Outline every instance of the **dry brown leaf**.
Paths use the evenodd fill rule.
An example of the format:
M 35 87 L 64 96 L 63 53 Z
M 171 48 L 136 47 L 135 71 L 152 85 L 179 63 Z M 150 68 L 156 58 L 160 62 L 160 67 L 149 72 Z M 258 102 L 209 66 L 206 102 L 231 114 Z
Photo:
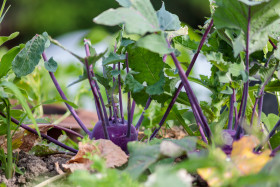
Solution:
M 36 144 L 38 140 L 38 136 L 23 129 L 19 129 L 14 135 L 12 138 L 12 142 L 13 150 L 22 150 L 26 152 L 30 151 L 34 145 L 35 144 Z M 7 141 L 6 136 L 0 136 L 0 146 L 5 149 L 4 150 L 6 153 L 7 149 Z M 41 133 L 46 133 L 49 129 L 53 127 L 53 125 L 45 124 L 44 125 L 40 125 L 38 126 Z M 33 126 L 28 126 L 31 127 Z
M 253 149 L 260 143 L 258 139 L 255 137 L 251 135 L 252 136 L 245 136 L 238 141 L 233 142 L 233 149 L 231 155 L 232 160 L 240 172 L 244 175 L 258 173 L 263 167 L 271 158 L 269 155 L 270 155 L 270 150 L 266 150 L 259 154 L 254 154 Z
M 206 180 L 209 186 L 222 186 L 224 181 L 229 179 L 235 176 L 241 176 L 258 173 L 270 159 L 270 150 L 266 150 L 259 154 L 254 153 L 253 150 L 259 144 L 259 140 L 255 137 L 251 135 L 252 136 L 244 136 L 239 140 L 234 142 L 230 161 L 227 165 L 224 173 L 219 172 L 217 168 L 212 167 L 208 168 L 201 168 L 197 170 L 198 174 L 205 180 Z M 221 160 L 225 161 L 227 157 L 220 149 L 219 155 L 223 155 L 223 159 L 221 156 Z
M 68 172 L 72 173 L 76 170 L 90 170 L 90 165 L 92 164 L 88 163 L 73 163 L 69 164 L 62 164 L 62 167 Z
M 79 169 L 89 169 L 92 162 L 88 159 L 83 157 L 89 153 L 93 155 L 96 154 L 106 160 L 106 165 L 108 168 L 112 168 L 121 166 L 127 162 L 128 158 L 128 157 L 124 151 L 118 146 L 109 140 L 101 139 L 97 140 L 94 140 L 88 143 L 85 143 L 79 142 L 79 150 L 77 154 L 72 158 L 68 161 L 66 165 L 62 165 L 67 169 L 69 169 L 72 171 L 78 168 Z M 72 164 L 75 164 L 72 169 L 71 166 Z M 85 166 L 83 166 L 79 165 L 81 164 Z

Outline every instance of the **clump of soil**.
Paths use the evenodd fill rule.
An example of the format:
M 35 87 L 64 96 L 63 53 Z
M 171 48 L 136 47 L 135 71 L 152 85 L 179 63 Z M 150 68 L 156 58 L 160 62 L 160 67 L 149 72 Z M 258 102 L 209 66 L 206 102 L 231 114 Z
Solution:
M 14 177 L 11 179 L 7 180 L 3 171 L 1 169 L 0 172 L 0 182 L 5 184 L 9 187 L 26 186 L 30 186 L 28 185 L 31 181 L 34 182 L 39 176 L 43 176 L 46 178 L 58 175 L 58 173 L 55 167 L 55 165 L 56 161 L 59 165 L 60 169 L 62 169 L 61 165 L 66 163 L 71 157 L 72 156 L 60 154 L 56 155 L 52 155 L 44 157 L 39 157 L 20 151 L 18 154 L 18 158 L 17 165 L 20 170 L 24 172 L 24 174 L 22 175 L 16 173 Z

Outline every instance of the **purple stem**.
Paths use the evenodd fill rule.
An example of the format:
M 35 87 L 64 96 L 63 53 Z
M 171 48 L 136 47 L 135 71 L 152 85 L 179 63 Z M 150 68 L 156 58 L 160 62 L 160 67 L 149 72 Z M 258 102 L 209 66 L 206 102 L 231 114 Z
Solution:
M 136 104 L 134 100 L 132 101 L 131 114 L 131 122 L 133 122 L 133 118 L 135 109 L 135 106 Z
M 83 130 L 89 135 L 91 133 L 86 127 L 79 117 L 75 111 L 72 106 L 71 106 L 67 103 L 65 101 L 65 104 L 70 112 L 71 112 L 72 115 Z M 51 78 L 54 84 L 62 99 L 67 100 L 68 100 L 61 88 L 56 79 L 53 72 L 49 72 Z M 42 55 L 45 62 L 47 61 L 47 58 L 45 52 L 43 52 Z
M 265 87 L 271 79 L 273 75 L 277 68 L 278 64 L 275 67 L 275 68 L 271 75 L 269 75 L 269 76 L 264 83 L 263 83 L 255 102 L 252 115 L 251 120 L 250 126 L 252 126 L 253 121 L 255 114 L 257 104 L 260 102 L 259 99 L 262 99 L 261 104 L 261 106 L 259 104 L 259 113 L 258 111 L 259 115 L 261 115 L 262 108 L 260 108 L 261 107 L 262 107 L 263 100 L 263 96 Z M 260 117 L 259 117 L 258 121 L 260 121 Z
M 232 87 L 233 92 L 232 96 L 231 94 L 230 105 L 229 116 L 228 125 L 228 129 L 232 130 L 233 118 L 234 104 L 235 91 Z
M 243 130 L 242 129 L 242 125 L 243 121 L 245 118 L 246 108 L 248 96 L 249 86 L 249 81 L 248 79 L 246 83 L 244 83 L 244 88 L 243 92 L 244 98 L 241 117 L 239 120 L 239 121 L 236 134 L 235 136 L 238 140 L 239 139 L 241 134 Z M 249 47 L 250 35 L 250 31 L 251 13 L 251 9 L 249 5 L 248 10 L 248 20 L 246 38 L 246 71 L 248 74 L 249 76 Z
M 260 151 L 263 146 L 265 143 L 266 142 L 275 134 L 277 129 L 279 128 L 280 124 L 280 120 L 278 120 L 278 121 L 268 135 L 261 145 L 260 145 L 256 148 L 256 152 Z M 279 145 L 276 149 L 276 151 L 278 151 L 280 146 Z M 274 152 L 274 151 L 275 150 L 271 151 Z
M 273 150 L 272 151 L 270 155 L 271 156 L 273 157 L 274 155 L 275 157 L 276 151 L 277 153 L 280 149 L 280 145 Z
M 277 47 L 274 43 L 273 43 L 271 39 L 269 39 L 270 44 L 271 44 L 276 51 Z
M 235 121 L 234 128 L 235 130 L 235 126 L 237 126 L 238 119 L 238 115 L 237 108 L 238 107 L 234 106 L 235 117 Z M 236 102 L 236 98 L 235 89 L 234 92 L 234 104 Z
M 118 78 L 118 83 L 119 95 L 119 99 L 120 113 L 121 118 L 122 122 L 123 125 L 124 123 L 124 117 L 123 110 L 122 97 L 121 82 L 121 76 L 119 73 Z M 118 62 L 118 71 L 120 71 L 120 62 Z
M 80 134 L 70 129 L 55 125 L 53 125 L 53 129 L 54 128 L 65 131 L 67 133 L 77 136 L 81 138 L 82 138 L 84 137 Z
M 106 88 L 105 89 L 106 94 L 107 98 L 107 101 L 110 106 L 109 107 L 109 120 L 113 119 L 112 118 L 112 112 L 111 99 Z M 105 70 L 103 65 L 103 75 L 105 78 L 106 73 L 105 75 Z
M 135 126 L 136 130 L 138 130 L 141 125 L 144 118 L 145 111 L 147 110 L 151 103 L 152 99 L 150 96 L 147 101 L 144 109 L 136 125 Z
M 199 45 L 196 53 L 193 57 L 191 62 L 186 72 L 186 77 L 188 77 L 200 52 L 203 45 L 206 40 L 207 36 L 209 33 L 213 25 L 213 19 L 212 19 L 209 24 L 209 25 L 203 35 Z M 174 95 L 163 117 L 159 124 L 159 128 L 155 129 L 152 136 L 151 136 L 152 138 L 155 137 L 155 136 L 160 129 L 164 123 L 176 100 L 179 95 L 181 90 L 183 86 L 183 83 L 181 82 Z
M 109 126 L 109 122 L 107 113 L 105 105 L 99 88 L 97 83 L 94 79 L 93 81 L 93 77 L 95 77 L 93 70 L 90 66 L 89 69 L 88 73 L 88 78 L 91 88 L 92 92 L 98 92 L 95 94 L 93 94 L 96 102 L 95 103 L 100 101 L 102 106 L 103 112 L 103 114 L 102 113 L 101 109 L 97 107 L 97 103 L 96 105 L 97 111 L 99 111 L 100 116 L 99 116 L 101 121 L 102 115 L 104 114 L 105 122 L 106 125 Z M 86 56 L 89 57 L 90 55 L 89 46 L 87 41 L 85 38 L 85 44 Z M 99 99 L 94 95 L 98 96 L 97 95 L 98 93 Z
M 183 70 L 183 69 L 180 64 L 180 63 L 173 52 L 172 51 L 171 56 L 177 69 L 178 69 L 181 80 L 184 86 L 185 90 L 187 94 L 192 108 L 194 113 L 196 113 L 196 116 L 197 114 L 198 118 L 196 118 L 201 120 L 197 121 L 198 125 L 200 123 L 205 131 L 206 133 L 206 135 L 210 142 L 212 134 L 210 129 L 207 123 L 207 121 L 204 115 L 203 114 L 198 102 L 198 101 L 193 92 L 186 75 Z M 170 48 L 170 44 L 168 41 L 168 45 Z M 197 110 L 197 113 L 196 112 Z
M 128 95 L 127 107 L 128 119 L 128 124 L 127 133 L 127 137 L 129 138 L 131 134 L 131 99 L 130 94 L 131 94 L 129 90 Z M 128 58 L 128 53 L 126 53 L 126 69 L 127 73 L 129 73 L 129 69 Z
M 261 115 L 263 106 L 264 92 L 264 91 L 260 93 L 261 96 L 258 103 L 258 124 L 260 124 L 261 119 Z M 268 65 L 272 57 L 272 55 L 271 55 L 265 64 L 265 67 L 268 67 Z M 269 38 L 269 41 L 272 45 L 275 51 L 277 48 L 277 47 Z
M 87 72 L 88 79 L 90 84 L 91 89 L 93 94 L 96 99 L 97 101 L 98 99 L 98 94 L 96 88 L 93 83 L 90 71 L 88 61 L 86 57 L 85 59 L 85 65 Z M 100 114 L 103 129 L 104 133 L 106 139 L 110 139 L 109 138 L 107 127 L 104 120 L 102 113 L 101 116 Z M 96 104 L 99 111 L 101 112 L 101 109 L 100 102 L 97 102 Z
M 113 113 L 115 124 L 117 121 L 118 115 L 117 117 L 118 111 L 116 105 L 116 103 L 114 101 L 114 88 L 116 87 L 113 87 L 112 95 L 112 99 Z M 113 76 L 113 86 L 115 85 L 114 82 L 115 84 L 115 79 Z M 115 70 L 115 63 L 113 66 L 113 70 Z
M 55 144 L 61 147 L 74 153 L 75 153 L 79 152 L 77 150 L 66 145 L 51 137 L 45 134 L 41 133 L 40 132 L 41 136 L 41 137 L 42 137 Z M 20 124 L 20 122 L 14 118 L 12 117 L 11 116 L 11 121 L 16 124 L 23 128 L 24 129 L 34 134 L 38 135 L 37 131 L 36 130 L 31 128 L 24 124 Z M 0 111 L 0 115 L 6 118 L 5 114 L 1 112 Z

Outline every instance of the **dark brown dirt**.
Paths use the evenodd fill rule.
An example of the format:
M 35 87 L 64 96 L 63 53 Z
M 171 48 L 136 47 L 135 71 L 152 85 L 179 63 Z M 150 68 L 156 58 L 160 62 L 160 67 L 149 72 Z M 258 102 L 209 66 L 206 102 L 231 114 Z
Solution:
M 0 172 L 0 181 L 1 183 L 5 183 L 8 187 L 29 186 L 31 181 L 33 182 L 40 176 L 44 176 L 44 178 L 52 177 L 53 176 L 58 175 L 58 171 L 57 173 L 55 166 L 56 161 L 59 165 L 61 169 L 62 169 L 61 165 L 65 163 L 69 160 L 71 156 L 60 154 L 56 155 L 52 155 L 44 157 L 38 157 L 21 151 L 18 155 L 18 159 L 17 164 L 18 168 L 22 171 L 24 171 L 24 175 L 20 175 L 16 173 L 15 175 L 12 179 L 8 180 L 5 177 L 4 173 L 1 169 Z

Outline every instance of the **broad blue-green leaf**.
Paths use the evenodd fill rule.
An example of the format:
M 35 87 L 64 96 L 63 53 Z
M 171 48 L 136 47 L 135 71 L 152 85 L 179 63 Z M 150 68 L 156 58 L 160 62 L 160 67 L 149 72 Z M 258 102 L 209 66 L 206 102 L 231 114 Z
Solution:
M 156 167 L 156 170 L 150 175 L 149 176 L 145 184 L 146 187 L 168 187 L 172 186 L 181 187 L 192 187 L 192 182 L 193 178 L 192 177 L 186 170 L 182 169 L 177 170 L 173 168 L 168 165 L 162 165 L 164 166 L 160 166 Z
M 166 40 L 163 35 L 154 34 L 148 35 L 138 40 L 136 44 L 139 47 L 141 47 L 149 50 L 153 52 L 158 53 L 162 55 L 171 53 L 171 52 L 175 50 L 173 50 L 168 48 L 168 44 L 167 44 Z
M 129 66 L 133 71 L 138 72 L 140 73 L 133 76 L 137 81 L 141 83 L 146 82 L 148 86 L 152 85 L 156 83 L 160 80 L 160 74 L 163 70 L 164 66 L 164 64 L 161 57 L 157 54 L 149 51 L 143 48 L 135 48 L 132 46 L 127 49 L 128 53 L 128 56 Z
M 162 2 L 162 6 L 161 9 L 157 11 L 157 15 L 159 22 L 161 30 L 165 31 L 169 31 L 176 30 L 180 29 L 180 21 L 177 15 L 171 13 L 167 11 L 166 11 L 164 2 Z
M 6 75 L 10 69 L 12 65 L 12 62 L 15 57 L 20 51 L 24 46 L 23 44 L 19 46 L 17 46 L 11 49 L 4 55 L 3 56 L 0 62 L 0 78 Z
M 130 0 L 116 0 L 121 6 L 126 7 L 130 7 L 132 4 Z
M 144 86 L 133 78 L 133 77 L 130 73 L 128 74 L 127 75 L 125 79 L 125 84 L 128 88 L 130 90 L 133 92 L 137 93 L 138 92 L 139 92 L 144 89 Z
M 232 63 L 231 65 L 230 63 L 229 72 L 230 72 L 232 76 L 236 76 L 236 77 L 240 75 L 242 70 L 243 72 L 245 68 L 245 67 L 243 63 Z
M 44 63 L 45 68 L 50 72 L 55 72 L 56 71 L 58 66 L 57 62 L 52 58 L 54 57 L 51 57 L 48 61 Z
M 102 64 L 105 65 L 117 63 L 119 62 L 123 62 L 126 58 L 127 57 L 123 54 L 120 55 L 115 53 L 110 53 L 108 57 L 104 59 L 103 60 Z
M 217 29 L 226 28 L 241 30 L 242 32 L 237 36 L 246 40 L 245 36 L 247 32 L 248 18 L 248 14 L 249 6 L 246 4 L 254 5 L 256 6 L 251 6 L 251 11 L 250 38 L 249 53 L 252 53 L 263 48 L 268 40 L 268 35 L 270 34 L 272 25 L 277 23 L 280 17 L 280 13 L 278 10 L 280 7 L 280 1 L 276 0 L 272 0 L 268 2 L 261 1 L 261 3 L 256 3 L 256 1 L 250 2 L 246 0 L 242 0 L 243 2 L 235 0 L 229 0 L 225 1 L 221 0 L 217 0 L 216 3 L 218 7 L 217 7 L 213 16 L 214 22 Z M 236 49 L 240 49 L 240 45 L 246 43 L 239 41 Z M 236 51 L 235 54 L 239 54 Z M 245 46 L 242 47 L 245 48 Z
M 125 23 L 125 31 L 129 34 L 138 34 L 142 35 L 148 32 L 155 32 L 160 31 L 159 23 L 157 18 L 156 13 L 150 1 L 151 0 L 135 0 L 131 2 L 132 4 L 130 8 L 123 7 L 115 9 L 110 9 L 102 13 L 93 20 L 95 23 L 102 24 L 110 26 L 113 26 Z
M 15 58 L 12 63 L 12 68 L 17 77 L 19 77 L 27 75 L 33 72 L 33 71 L 39 62 L 41 58 L 41 55 L 44 51 L 47 44 L 48 46 L 49 41 L 47 36 L 43 35 L 37 35 L 32 38 L 32 40 L 28 41 L 23 49 L 19 52 Z
M 160 80 L 154 84 L 149 86 L 147 86 L 146 90 L 146 94 L 147 93 L 150 95 L 159 95 L 163 93 L 164 91 L 165 78 L 164 75 L 163 71 L 162 71 L 159 76 L 160 78 Z
M 9 36 L 0 36 L 0 46 L 4 44 L 3 43 L 7 42 L 8 41 L 13 39 L 19 35 L 19 32 L 15 32 L 13 33 Z
M 279 120 L 279 116 L 276 115 L 272 113 L 270 114 L 268 114 L 267 118 L 266 116 L 262 116 L 262 120 L 264 124 L 265 124 L 269 131 L 271 131 L 275 125 L 278 121 Z
M 157 161 L 160 157 L 160 144 L 150 145 L 138 142 L 131 142 L 129 143 L 128 144 L 128 148 L 130 155 L 130 159 L 129 159 L 127 168 L 123 171 L 130 173 L 130 174 L 133 179 L 137 179 L 141 174 L 143 172 L 151 165 Z

